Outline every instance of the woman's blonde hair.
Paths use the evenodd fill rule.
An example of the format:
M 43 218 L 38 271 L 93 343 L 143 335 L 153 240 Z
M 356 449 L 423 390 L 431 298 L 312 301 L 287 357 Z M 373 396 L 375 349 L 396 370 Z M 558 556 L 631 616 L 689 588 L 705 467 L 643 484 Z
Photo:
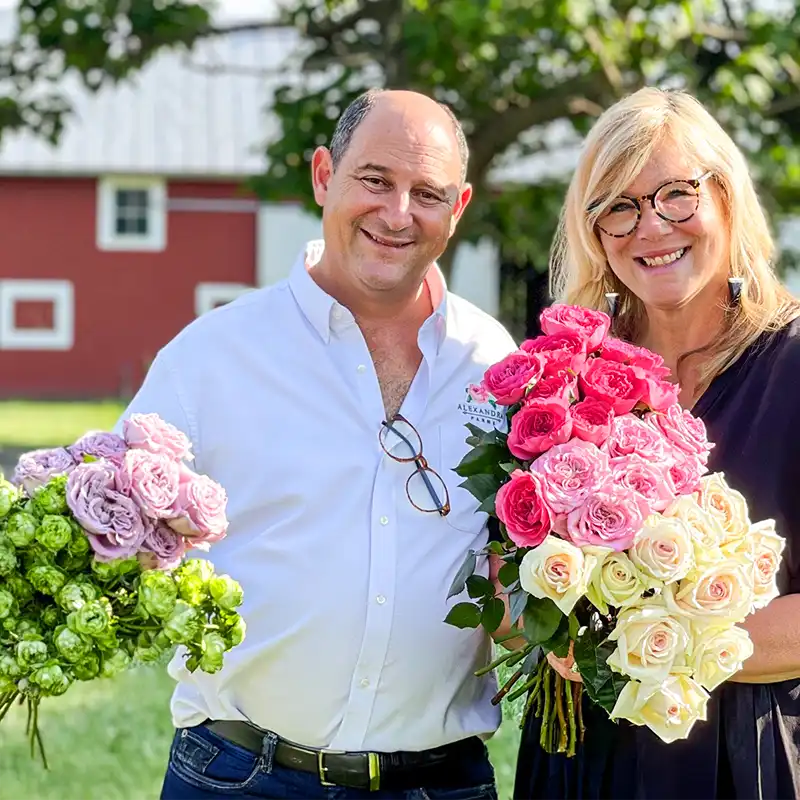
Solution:
M 726 315 L 729 324 L 723 334 L 702 350 L 703 362 L 698 368 L 699 389 L 705 389 L 712 379 L 735 361 L 764 331 L 777 330 L 800 314 L 800 304 L 790 295 L 773 271 L 774 243 L 743 154 L 711 114 L 693 97 L 681 91 L 644 88 L 616 103 L 602 114 L 588 135 L 563 208 L 551 260 L 551 293 L 558 301 L 606 310 L 606 293 L 615 292 L 620 296 L 615 328 L 618 335 L 634 342 L 641 333 L 646 313 L 642 302 L 622 285 L 609 266 L 594 225 L 607 208 L 637 177 L 661 142 L 670 141 L 702 171 L 710 171 L 719 188 L 723 209 L 730 231 L 730 276 L 744 278 L 740 303 Z

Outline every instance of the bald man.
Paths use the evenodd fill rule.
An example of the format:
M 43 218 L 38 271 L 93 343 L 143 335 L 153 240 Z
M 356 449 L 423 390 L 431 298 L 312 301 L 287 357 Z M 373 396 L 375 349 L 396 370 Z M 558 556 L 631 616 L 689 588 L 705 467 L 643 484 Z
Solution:
M 253 292 L 196 320 L 161 350 L 127 412 L 157 412 L 191 436 L 197 469 L 221 482 L 228 491 L 229 536 L 209 553 L 218 571 L 235 575 L 245 590 L 246 640 L 227 655 L 224 668 L 216 674 L 189 673 L 180 653 L 169 667 L 178 684 L 170 707 L 176 731 L 161 796 L 166 799 L 229 797 L 310 798 L 495 798 L 494 778 L 484 742 L 499 726 L 499 711 L 490 704 L 496 684 L 473 674 L 489 660 L 492 645 L 481 632 L 445 625 L 448 586 L 467 552 L 487 543 L 487 518 L 452 470 L 466 453 L 466 421 L 488 428 L 502 423 L 493 407 L 468 395 L 487 367 L 516 348 L 512 338 L 495 320 L 448 291 L 437 263 L 472 195 L 466 177 L 468 153 L 462 129 L 450 111 L 420 93 L 373 90 L 355 100 L 339 121 L 329 149 L 321 146 L 312 156 L 311 175 L 315 197 L 322 209 L 323 240 L 309 243 L 284 282 Z

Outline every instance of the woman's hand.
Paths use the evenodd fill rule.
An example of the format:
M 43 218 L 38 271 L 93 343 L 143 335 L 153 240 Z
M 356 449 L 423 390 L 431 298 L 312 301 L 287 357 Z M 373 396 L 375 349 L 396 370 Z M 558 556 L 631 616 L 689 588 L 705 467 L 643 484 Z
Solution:
M 553 652 L 547 653 L 547 660 L 556 672 L 565 680 L 582 683 L 582 678 L 577 670 L 577 666 L 574 659 L 573 652 L 573 642 L 570 642 L 569 652 L 567 656 L 563 658 L 559 658 Z

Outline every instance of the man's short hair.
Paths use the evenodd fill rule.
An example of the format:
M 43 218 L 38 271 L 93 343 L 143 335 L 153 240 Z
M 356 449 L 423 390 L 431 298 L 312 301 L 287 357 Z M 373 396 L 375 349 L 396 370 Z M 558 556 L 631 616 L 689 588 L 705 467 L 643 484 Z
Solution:
M 350 144 L 355 131 L 364 120 L 382 93 L 387 90 L 381 89 L 370 89 L 361 94 L 349 104 L 338 120 L 330 144 L 330 150 L 334 167 L 338 167 Z M 437 103 L 441 108 L 445 110 L 452 122 L 454 132 L 457 142 L 461 165 L 461 173 L 460 178 L 462 185 L 466 179 L 469 155 L 468 145 L 462 126 L 450 107 L 443 103 Z

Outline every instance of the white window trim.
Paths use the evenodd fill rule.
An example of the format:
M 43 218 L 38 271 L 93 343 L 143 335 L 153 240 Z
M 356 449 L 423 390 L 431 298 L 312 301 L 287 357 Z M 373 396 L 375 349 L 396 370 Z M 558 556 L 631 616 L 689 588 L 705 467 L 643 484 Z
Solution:
M 74 342 L 74 291 L 72 282 L 63 280 L 1 280 L 0 285 L 0 350 L 42 350 L 63 351 L 72 349 Z M 19 301 L 53 302 L 53 328 L 42 329 L 30 328 L 17 328 L 14 323 L 15 304 Z
M 167 195 L 165 182 L 162 178 L 139 176 L 105 176 L 97 181 L 97 246 L 100 250 L 111 251 L 163 251 L 166 246 L 167 212 Z M 115 195 L 117 190 L 137 190 L 146 189 L 149 194 L 148 234 L 142 236 L 117 234 L 115 229 L 116 213 Z
M 195 312 L 198 317 L 215 308 L 216 304 L 231 302 L 248 291 L 252 291 L 254 287 L 238 283 L 211 283 L 197 283 L 195 290 Z

